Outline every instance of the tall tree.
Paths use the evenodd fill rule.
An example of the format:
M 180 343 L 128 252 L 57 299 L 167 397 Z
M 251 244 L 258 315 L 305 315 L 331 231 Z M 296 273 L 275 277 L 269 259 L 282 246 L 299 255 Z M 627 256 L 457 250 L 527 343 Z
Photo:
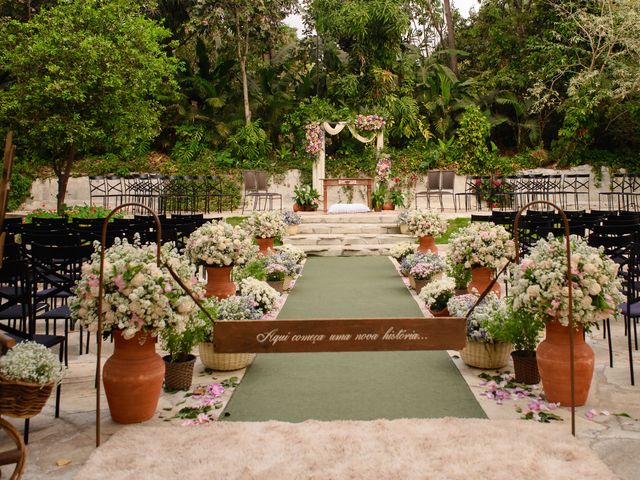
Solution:
M 448 46 L 450 50 L 449 57 L 451 71 L 452 70 L 457 76 L 458 72 L 457 59 L 457 55 L 455 51 L 456 47 L 455 35 L 453 18 L 451 4 L 450 0 L 443 0 L 444 15 L 446 20 L 447 32 Z
M 57 207 L 63 209 L 68 180 L 75 162 L 85 156 L 107 152 L 126 152 L 137 144 L 153 139 L 159 129 L 159 116 L 163 110 L 159 97 L 173 94 L 176 87 L 174 76 L 178 68 L 178 61 L 169 57 L 163 44 L 170 33 L 141 14 L 141 0 L 60 0 L 56 6 L 43 10 L 27 23 L 12 21 L 0 27 L 0 61 L 10 73 L 10 83 L 0 93 L 0 123 L 13 128 L 25 147 L 24 155 L 39 159 L 52 167 L 58 178 Z

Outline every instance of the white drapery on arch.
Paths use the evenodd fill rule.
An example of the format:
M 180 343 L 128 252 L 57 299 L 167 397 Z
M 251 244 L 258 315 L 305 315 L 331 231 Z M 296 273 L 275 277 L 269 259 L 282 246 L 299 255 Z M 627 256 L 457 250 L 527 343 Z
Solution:
M 360 135 L 354 127 L 346 122 L 338 122 L 333 126 L 327 122 L 322 122 L 320 125 L 323 131 L 330 135 L 334 136 L 340 133 L 346 126 L 355 139 L 363 143 L 369 143 L 376 140 L 376 157 L 384 146 L 384 131 L 382 129 L 372 134 L 370 138 Z M 314 162 L 312 172 L 312 182 L 313 186 L 318 192 L 322 192 L 322 188 L 321 179 L 325 178 L 325 138 L 323 134 L 321 144 L 321 148 Z

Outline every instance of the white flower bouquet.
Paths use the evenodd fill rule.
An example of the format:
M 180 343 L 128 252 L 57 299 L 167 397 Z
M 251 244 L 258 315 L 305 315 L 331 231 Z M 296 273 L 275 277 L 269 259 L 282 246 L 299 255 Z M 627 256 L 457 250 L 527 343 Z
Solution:
M 299 265 L 306 257 L 306 253 L 301 248 L 289 244 L 285 244 L 280 246 L 276 247 L 276 251 L 281 254 L 286 255 L 286 257 L 290 259 Z
M 244 221 L 242 225 L 245 229 L 252 233 L 253 237 L 264 238 L 282 237 L 286 231 L 286 224 L 280 212 L 272 211 L 265 211 L 263 212 L 258 212 L 253 214 Z
M 418 245 L 413 242 L 401 242 L 393 245 L 389 250 L 389 255 L 393 258 L 400 262 L 409 255 L 416 253 Z
M 507 314 L 507 306 L 504 300 L 499 299 L 494 292 L 490 292 L 474 310 L 467 319 L 467 338 L 471 341 L 488 343 L 492 343 L 496 341 L 502 341 L 503 330 L 502 326 Z M 448 303 L 449 314 L 456 317 L 465 317 L 470 309 L 476 302 L 478 297 L 472 294 L 468 294 L 451 298 Z
M 273 288 L 265 282 L 250 277 L 245 279 L 240 283 L 239 290 L 240 295 L 249 298 L 257 309 L 264 313 L 266 313 L 274 309 L 280 296 L 280 294 Z
M 427 307 L 435 311 L 440 311 L 447 307 L 447 303 L 453 296 L 455 292 L 455 280 L 447 276 L 445 276 L 440 279 L 431 282 L 422 288 L 418 296 L 425 303 Z
M 52 384 L 56 385 L 60 383 L 63 377 L 63 368 L 57 356 L 49 349 L 43 345 L 30 341 L 26 341 L 17 344 L 12 348 L 8 350 L 6 354 L 0 357 L 0 376 L 6 380 L 24 382 L 36 384 L 42 386 Z
M 446 263 L 443 258 L 436 254 L 433 254 L 424 260 L 413 265 L 409 271 L 409 275 L 413 277 L 417 280 L 429 280 L 433 278 L 438 274 L 443 273 L 446 269 Z
M 569 322 L 568 310 L 569 306 L 568 295 L 566 247 L 564 238 L 554 238 L 551 234 L 548 239 L 538 241 L 519 266 L 514 267 L 512 283 L 509 293 L 513 300 L 513 310 L 523 309 L 532 313 L 538 313 L 547 321 L 555 320 L 567 327 Z M 606 256 L 602 248 L 598 249 L 590 246 L 580 237 L 570 236 L 571 254 L 572 292 L 573 317 L 575 325 L 581 325 L 587 328 L 615 314 L 618 305 L 625 300 L 620 292 L 621 283 L 618 277 L 618 265 Z
M 515 245 L 510 235 L 503 227 L 483 222 L 471 223 L 471 224 L 452 235 L 449 244 L 448 258 L 452 264 L 464 264 L 465 268 L 484 267 L 495 269 L 500 269 L 515 257 Z
M 441 235 L 446 231 L 447 223 L 439 213 L 429 210 L 419 209 L 417 210 L 410 210 L 407 216 L 406 221 L 408 228 L 408 232 L 413 235 L 420 236 L 433 236 L 435 237 Z
M 240 265 L 245 263 L 257 255 L 258 247 L 254 245 L 252 234 L 240 226 L 234 227 L 223 221 L 206 223 L 192 233 L 186 244 L 186 254 L 194 263 L 209 266 L 223 266 Z
M 190 296 L 181 288 L 165 267 L 158 267 L 156 263 L 156 244 L 144 245 L 130 244 L 125 240 L 117 242 L 105 251 L 103 297 L 103 334 L 107 334 L 115 330 L 121 330 L 124 339 L 130 339 L 138 332 L 144 332 L 155 336 L 166 327 L 172 327 L 178 333 L 184 330 L 190 316 L 197 307 Z M 78 320 L 91 331 L 98 331 L 98 316 L 100 257 L 99 246 L 92 256 L 91 261 L 83 265 L 81 278 L 76 289 L 76 296 L 70 302 L 73 318 Z M 203 286 L 196 276 L 196 268 L 186 257 L 178 255 L 172 243 L 162 246 L 162 257 L 171 267 L 186 285 L 200 298 L 203 294 Z
M 217 321 L 234 320 L 259 320 L 262 316 L 262 312 L 257 308 L 252 298 L 241 295 L 234 295 L 225 299 L 219 300 L 216 305 L 217 307 Z

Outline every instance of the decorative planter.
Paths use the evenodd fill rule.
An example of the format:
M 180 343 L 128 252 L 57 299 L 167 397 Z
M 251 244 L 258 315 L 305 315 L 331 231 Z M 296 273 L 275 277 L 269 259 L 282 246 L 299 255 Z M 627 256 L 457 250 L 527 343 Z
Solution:
M 515 381 L 529 385 L 540 383 L 540 376 L 537 364 L 535 351 L 521 350 L 511 352 L 514 367 Z
M 417 292 L 415 293 L 420 293 L 421 289 L 425 286 L 430 282 L 430 280 L 418 279 L 412 276 L 409 276 L 411 287 Z
M 430 308 L 430 312 L 433 316 L 434 317 L 447 317 L 449 316 L 449 312 L 447 307 L 444 308 L 444 309 L 436 311 Z
M 269 250 L 273 250 L 274 246 L 274 239 L 273 237 L 263 238 L 256 237 L 255 240 L 256 242 L 259 247 L 260 254 L 261 254 L 266 256 L 268 254 Z
M 400 234 L 407 234 L 408 232 L 408 225 L 406 224 L 399 224 L 399 228 Z
M 301 206 L 296 203 L 294 203 L 292 208 L 293 208 L 294 213 L 295 212 L 297 212 L 302 210 Z
M 391 203 L 384 203 L 382 207 L 383 210 L 393 210 L 395 209 L 395 205 Z
M 551 402 L 558 402 L 564 406 L 571 406 L 570 365 L 570 355 L 569 334 L 573 335 L 574 347 L 574 373 L 575 395 L 575 406 L 583 406 L 587 400 L 594 370 L 594 353 L 590 346 L 585 343 L 583 336 L 583 327 L 570 329 L 555 321 L 548 321 L 546 325 L 546 337 L 536 350 L 537 361 L 546 401 Z
M 382 211 L 382 207 L 380 206 L 376 206 L 374 207 L 373 208 L 374 212 L 380 212 Z
M 200 360 L 206 368 L 218 371 L 230 371 L 244 368 L 250 364 L 256 356 L 252 353 L 216 353 L 212 342 L 204 342 L 199 345 Z
M 155 415 L 165 373 L 165 364 L 155 350 L 156 339 L 150 335 L 146 335 L 145 343 L 140 344 L 142 333 L 138 333 L 130 340 L 124 339 L 121 331 L 114 331 L 114 354 L 108 358 L 104 366 L 103 375 L 104 388 L 113 421 L 123 424 L 139 423 L 148 420 Z
M 429 251 L 433 253 L 438 253 L 438 249 L 435 243 L 435 238 L 432 236 L 419 236 L 418 239 L 419 243 L 418 252 L 425 252 Z
M 188 360 L 180 362 L 172 362 L 170 354 L 162 358 L 165 363 L 165 388 L 176 390 L 186 390 L 190 388 L 192 384 L 193 373 L 196 357 L 192 354 L 188 355 Z
M 285 290 L 284 285 L 284 278 L 283 280 L 269 281 L 267 281 L 268 284 L 277 291 L 282 294 Z
M 475 267 L 471 269 L 472 278 L 467 289 L 468 293 L 472 293 L 475 288 L 478 294 L 482 294 L 492 280 L 494 274 L 494 270 L 487 267 Z M 501 293 L 500 285 L 496 282 L 491 289 L 491 291 L 495 292 L 498 297 L 500 297 Z
M 283 286 L 284 290 L 289 290 L 291 287 L 294 280 L 294 277 L 289 276 L 285 276 L 285 278 L 283 282 Z
M 224 267 L 206 267 L 207 275 L 207 283 L 205 286 L 205 294 L 207 298 L 215 296 L 219 299 L 223 299 L 235 294 L 236 290 L 236 285 L 231 279 L 232 266 L 226 266 Z
M 495 369 L 505 367 L 508 363 L 509 355 L 512 350 L 512 344 L 500 342 L 492 343 L 472 341 L 468 340 L 466 346 L 460 352 L 460 356 L 466 365 L 483 369 Z
M 287 235 L 295 235 L 297 234 L 299 229 L 299 225 L 287 225 L 286 229 L 287 231 Z
M 293 207 L 293 211 L 296 212 L 300 211 L 307 212 L 312 212 L 318 209 L 317 205 L 300 205 L 294 202 Z
M 55 384 L 52 383 L 44 385 L 28 382 L 8 379 L 0 376 L 0 415 L 5 415 L 17 418 L 30 418 L 38 414 L 42 409 L 48 400 Z

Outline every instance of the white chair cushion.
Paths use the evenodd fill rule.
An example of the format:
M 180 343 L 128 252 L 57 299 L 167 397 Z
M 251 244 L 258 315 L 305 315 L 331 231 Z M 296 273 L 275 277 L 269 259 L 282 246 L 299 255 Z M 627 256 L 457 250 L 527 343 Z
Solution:
M 362 204 L 351 204 L 337 203 L 339 204 L 334 204 L 329 207 L 328 212 L 330 214 L 338 214 L 361 213 L 365 213 L 371 211 L 368 207 Z

